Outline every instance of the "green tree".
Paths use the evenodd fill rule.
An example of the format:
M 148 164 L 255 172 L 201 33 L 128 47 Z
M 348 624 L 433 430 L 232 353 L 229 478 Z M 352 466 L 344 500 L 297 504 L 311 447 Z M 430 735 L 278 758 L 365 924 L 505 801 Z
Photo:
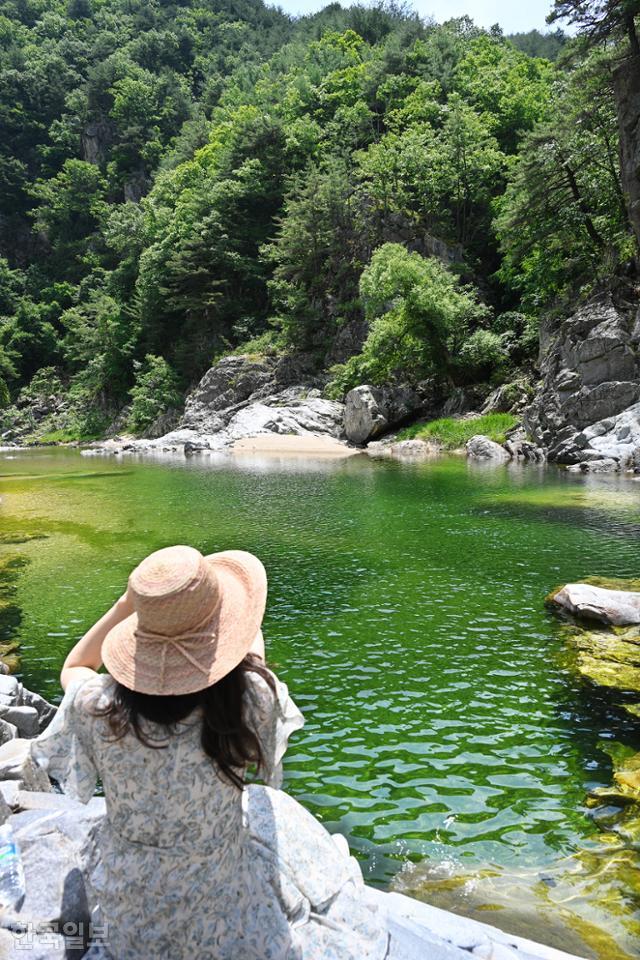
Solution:
M 99 229 L 106 212 L 106 183 L 97 167 L 82 160 L 66 160 L 59 174 L 46 181 L 40 181 L 31 188 L 31 193 L 38 203 L 33 215 L 36 228 L 46 236 L 53 256 L 52 272 L 59 278 L 78 280 L 86 273 L 91 261 L 91 255 L 99 241 Z
M 162 414 L 169 409 L 180 406 L 181 400 L 177 376 L 168 363 L 161 357 L 147 354 L 143 362 L 135 361 L 135 382 L 130 391 L 131 405 L 128 421 L 129 428 L 137 433 L 144 431 Z
M 399 244 L 387 243 L 375 251 L 360 280 L 360 289 L 370 327 L 368 336 L 360 354 L 350 359 L 336 377 L 344 390 L 361 382 L 382 383 L 390 381 L 399 373 L 410 379 L 419 380 L 429 376 L 448 377 L 452 354 L 466 337 L 469 327 L 485 317 L 486 311 L 478 302 L 472 291 L 459 285 L 457 280 L 440 261 L 409 252 Z
M 530 309 L 539 309 L 559 297 L 571 297 L 584 285 L 590 286 L 605 279 L 621 261 L 632 255 L 633 250 L 618 164 L 618 130 L 611 86 L 598 54 L 594 52 L 586 63 L 557 85 L 549 120 L 535 129 L 528 137 L 512 172 L 506 193 L 495 206 L 498 212 L 496 226 L 504 255 L 499 274 L 509 286 L 524 295 L 525 303 Z

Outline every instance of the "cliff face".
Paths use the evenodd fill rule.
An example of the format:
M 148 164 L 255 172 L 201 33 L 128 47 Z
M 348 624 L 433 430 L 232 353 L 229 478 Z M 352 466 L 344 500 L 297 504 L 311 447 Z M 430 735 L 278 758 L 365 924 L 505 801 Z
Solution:
M 640 465 L 640 318 L 637 308 L 628 303 L 615 302 L 610 292 L 593 298 L 541 339 L 541 380 L 534 400 L 524 415 L 525 426 L 536 442 L 547 449 L 549 459 L 560 463 L 579 465 L 578 469 L 601 470 L 634 469 Z

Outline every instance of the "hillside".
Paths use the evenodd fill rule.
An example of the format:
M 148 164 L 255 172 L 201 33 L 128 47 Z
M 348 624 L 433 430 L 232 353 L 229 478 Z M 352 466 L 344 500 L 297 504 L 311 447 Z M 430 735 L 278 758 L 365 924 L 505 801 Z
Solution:
M 4 436 L 11 437 L 18 421 L 29 437 L 81 438 L 100 435 L 125 407 L 121 425 L 141 433 L 167 408 L 174 410 L 215 359 L 233 352 L 270 357 L 288 356 L 321 379 L 326 396 L 337 399 L 358 383 L 435 382 L 444 397 L 457 389 L 480 399 L 498 384 L 532 380 L 540 317 L 563 310 L 613 275 L 634 253 L 617 164 L 617 123 L 609 68 L 598 50 L 555 59 L 570 47 L 559 33 L 507 37 L 478 29 L 468 18 L 433 26 L 393 4 L 343 9 L 337 4 L 296 21 L 256 0 L 148 4 L 142 0 L 5 1 L 0 3 L 0 356 Z

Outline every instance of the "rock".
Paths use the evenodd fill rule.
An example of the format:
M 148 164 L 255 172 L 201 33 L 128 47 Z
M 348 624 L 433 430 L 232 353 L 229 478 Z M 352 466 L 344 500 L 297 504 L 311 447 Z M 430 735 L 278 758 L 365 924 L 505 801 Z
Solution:
M 9 818 L 12 814 L 12 809 L 4 797 L 4 795 L 0 794 L 0 825 L 5 823 Z
M 49 779 L 45 771 L 36 764 L 31 755 L 29 740 L 17 738 L 11 740 L 0 746 L 0 780 L 22 780 L 25 790 L 51 791 L 52 789 Z
M 108 441 L 82 453 L 161 453 L 183 450 L 185 454 L 222 451 L 239 440 L 267 433 L 320 436 L 327 435 L 340 440 L 344 435 L 344 404 L 323 398 L 316 381 L 293 384 L 287 382 L 299 366 L 307 366 L 300 357 L 270 358 L 258 359 L 242 356 L 233 356 L 222 359 L 207 372 L 200 383 L 186 399 L 184 414 L 176 429 L 156 439 L 131 440 L 126 438 Z
M 0 792 L 4 800 L 12 810 L 17 810 L 19 806 L 19 794 L 22 787 L 21 781 L 9 780 L 0 782 Z
M 620 468 L 620 462 L 614 459 L 606 457 L 602 459 L 598 458 L 591 460 L 586 460 L 577 464 L 571 465 L 567 468 L 569 472 L 576 473 L 616 473 Z
M 17 728 L 19 736 L 28 739 L 38 736 L 40 730 L 38 713 L 35 708 L 28 706 L 16 706 L 8 707 L 0 704 L 0 718 L 5 721 L 13 725 Z
M 182 416 L 182 411 L 174 408 L 170 408 L 159 415 L 145 430 L 143 435 L 145 439 L 155 439 L 165 435 L 178 427 Z
M 13 815 L 10 820 L 21 853 L 25 874 L 26 897 L 13 914 L 13 923 L 17 928 L 19 924 L 50 925 L 65 935 L 67 957 L 82 957 L 88 946 L 90 927 L 90 912 L 83 871 L 85 864 L 83 854 L 95 835 L 104 816 L 104 802 L 92 800 L 86 807 L 66 797 L 61 797 L 56 810 L 31 810 Z
M 0 745 L 1 745 L 17 737 L 18 735 L 17 727 L 13 724 L 5 719 L 0 719 Z
M 549 596 L 549 603 L 566 610 L 575 616 L 617 626 L 633 624 L 640 624 L 640 593 L 636 592 L 607 589 L 583 583 L 570 583 Z
M 255 360 L 245 356 L 229 356 L 221 360 L 209 369 L 195 389 L 186 399 L 184 414 L 180 425 L 184 428 L 196 430 L 201 433 L 215 433 L 225 424 L 216 413 L 236 406 L 250 397 L 265 385 L 274 383 L 275 365 L 271 360 Z
M 377 437 L 421 411 L 424 405 L 424 400 L 414 389 L 406 385 L 400 386 L 380 386 L 362 385 L 348 392 L 345 399 L 344 422 L 347 439 L 353 443 L 362 444 Z
M 416 438 L 393 443 L 390 447 L 391 456 L 397 459 L 414 460 L 425 460 L 441 454 L 441 449 L 437 444 L 431 443 Z
M 467 454 L 470 458 L 484 460 L 491 460 L 504 463 L 511 459 L 510 455 L 504 447 L 483 435 L 474 435 L 466 444 L 466 448 Z
M 17 705 L 20 701 L 22 686 L 14 676 L 0 675 L 0 693 L 4 696 L 9 697 L 11 702 Z
M 208 442 L 202 442 L 187 440 L 184 445 L 183 450 L 185 456 L 187 457 L 192 455 L 195 453 L 210 449 L 210 446 Z
M 638 331 L 634 325 L 634 317 L 628 308 L 617 307 L 610 292 L 597 295 L 553 329 L 543 328 L 541 335 L 541 381 L 534 400 L 524 413 L 524 425 L 536 445 L 547 448 L 549 460 L 571 465 L 589 463 L 584 469 L 591 472 L 606 472 L 619 469 L 632 469 L 640 460 L 640 356 L 638 352 Z M 615 461 L 615 466 L 608 462 L 592 466 L 597 461 Z
M 30 707 L 36 710 L 38 717 L 38 732 L 42 732 L 49 724 L 57 712 L 57 708 L 39 695 L 23 687 L 21 697 L 21 701 L 22 705 Z
M 521 411 L 530 400 L 533 392 L 528 381 L 523 379 L 500 385 L 491 392 L 480 409 L 480 414 L 517 412 Z

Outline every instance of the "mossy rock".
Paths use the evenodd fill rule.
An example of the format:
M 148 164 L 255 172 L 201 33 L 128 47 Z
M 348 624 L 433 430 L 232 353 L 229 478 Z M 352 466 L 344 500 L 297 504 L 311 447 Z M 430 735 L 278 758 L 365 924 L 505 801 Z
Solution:
M 577 662 L 578 672 L 588 680 L 597 685 L 621 691 L 640 692 L 640 666 L 626 665 L 617 661 L 604 659 L 584 653 L 580 653 Z
M 602 576 L 589 576 L 581 579 L 580 582 L 606 589 L 635 592 L 640 592 L 640 578 L 618 578 Z
M 625 711 L 634 718 L 640 718 L 640 703 L 620 703 L 618 705 L 621 710 Z

